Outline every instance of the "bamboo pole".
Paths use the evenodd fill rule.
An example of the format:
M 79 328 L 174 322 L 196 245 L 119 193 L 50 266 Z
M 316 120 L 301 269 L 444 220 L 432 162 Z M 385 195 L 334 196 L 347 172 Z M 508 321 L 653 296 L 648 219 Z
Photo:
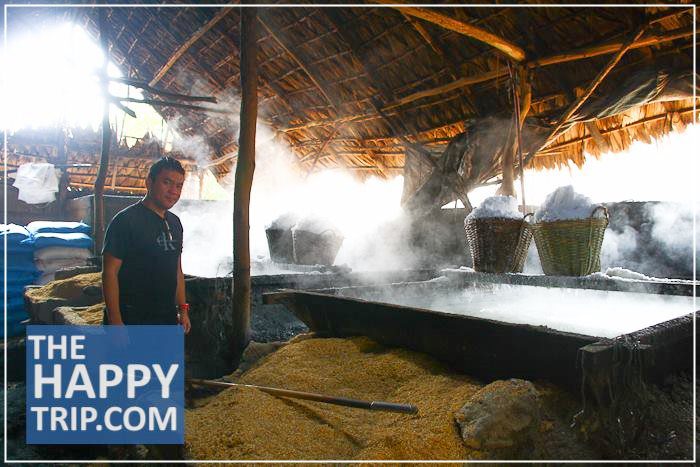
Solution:
M 525 187 L 524 174 L 524 165 L 522 149 L 522 129 L 525 119 L 531 107 L 531 86 L 527 79 L 527 73 L 525 69 L 521 67 L 513 73 L 511 82 L 513 95 L 516 123 L 516 140 L 520 174 L 522 212 L 526 213 Z M 517 77 L 518 82 L 516 86 L 515 78 Z M 521 94 L 523 98 L 521 103 Z
M 587 100 L 592 95 L 595 90 L 620 60 L 625 53 L 630 49 L 632 45 L 644 32 L 648 28 L 648 23 L 638 28 L 635 32 L 626 42 L 602 70 L 598 74 L 589 85 L 581 96 L 574 102 L 570 106 L 559 119 L 544 142 L 540 145 L 538 149 L 529 153 L 524 162 L 526 165 L 536 153 L 544 149 L 558 137 L 562 128 L 574 114 Z
M 507 68 L 472 76 L 464 77 L 450 83 L 410 94 L 398 99 L 383 108 L 384 112 L 407 104 L 420 99 L 446 93 L 459 88 L 496 79 L 507 75 Z M 624 44 L 618 40 L 597 46 L 583 48 L 527 62 L 526 66 L 531 69 L 557 64 L 570 62 L 613 53 L 619 50 Z M 693 35 L 693 28 L 689 27 L 670 31 L 666 34 L 654 35 L 637 40 L 631 45 L 630 49 L 636 49 L 691 36 Z
M 257 8 L 250 7 L 241 9 L 240 29 L 241 33 L 241 58 L 240 62 L 241 78 L 241 94 L 239 144 L 239 154 L 235 175 L 233 224 L 234 243 L 233 248 L 233 330 L 231 344 L 232 356 L 236 364 L 250 340 L 251 277 L 250 271 L 249 218 L 250 196 L 255 166 L 255 150 L 257 107 Z
M 93 232 L 95 244 L 95 251 L 96 255 L 100 255 L 104 241 L 104 234 L 105 230 L 104 219 L 104 186 L 109 164 L 109 154 L 111 139 L 111 131 L 109 119 L 109 106 L 111 101 L 108 90 L 109 82 L 107 78 L 107 74 L 109 59 L 109 53 L 107 36 L 106 9 L 100 7 L 99 12 L 100 43 L 104 56 L 104 61 L 101 75 L 103 99 L 104 105 L 101 130 L 102 134 L 100 163 L 95 181 L 94 192 Z
M 418 7 L 406 7 L 393 4 L 393 1 L 387 0 L 373 0 L 375 3 L 388 4 L 393 8 L 398 10 L 404 14 L 419 18 L 441 27 L 480 41 L 497 49 L 516 62 L 522 62 L 525 58 L 525 53 L 523 49 L 517 45 L 505 39 L 482 28 L 462 22 L 445 15 L 429 9 Z
M 207 23 L 192 35 L 186 42 L 182 44 L 156 74 L 149 84 L 151 86 L 155 86 L 162 78 L 192 45 L 196 42 L 230 12 L 234 8 L 224 7 Z

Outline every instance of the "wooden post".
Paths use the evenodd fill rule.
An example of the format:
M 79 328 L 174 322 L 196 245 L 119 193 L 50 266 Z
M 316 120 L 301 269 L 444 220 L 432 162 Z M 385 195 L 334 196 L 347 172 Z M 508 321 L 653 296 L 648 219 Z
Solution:
M 102 122 L 102 134 L 100 162 L 98 171 L 95 182 L 94 191 L 93 231 L 95 243 L 95 252 L 97 255 L 101 254 L 104 238 L 105 227 L 104 222 L 104 188 L 109 162 L 109 152 L 111 140 L 111 131 L 109 119 L 109 109 L 110 101 L 108 88 L 109 84 L 107 72 L 108 74 L 109 53 L 107 35 L 106 12 L 106 8 L 99 8 L 100 43 L 104 56 L 103 70 L 101 76 L 104 106 Z
M 525 67 L 516 67 L 515 71 L 512 75 L 511 80 L 516 122 L 516 141 L 520 174 L 522 213 L 526 214 L 525 186 L 524 177 L 524 164 L 522 150 L 522 130 L 526 116 L 530 109 L 531 105 L 531 88 Z
M 239 152 L 235 174 L 233 225 L 233 332 L 231 344 L 233 363 L 237 363 L 250 338 L 251 279 L 250 274 L 249 221 L 250 196 L 255 166 L 255 150 L 257 107 L 257 33 L 257 8 L 244 6 L 241 10 L 240 30 L 241 34 L 240 61 L 241 85 L 240 128 L 239 133 Z
M 61 173 L 59 183 L 54 215 L 55 215 L 56 220 L 65 220 L 65 204 L 67 197 L 67 190 L 69 182 L 69 177 L 67 172 L 68 158 L 68 152 L 65 129 L 63 123 L 57 130 L 56 140 L 57 152 L 57 162 L 60 167 Z

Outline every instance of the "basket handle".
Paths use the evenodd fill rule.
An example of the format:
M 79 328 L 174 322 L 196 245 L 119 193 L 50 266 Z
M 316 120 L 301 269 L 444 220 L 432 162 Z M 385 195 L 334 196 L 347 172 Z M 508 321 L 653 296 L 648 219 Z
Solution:
M 593 209 L 593 210 L 590 217 L 593 218 L 598 210 L 603 209 L 606 220 L 610 221 L 609 220 L 609 213 L 607 209 L 604 205 L 600 205 Z
M 534 218 L 534 213 L 530 212 L 530 213 L 525 214 L 523 218 L 523 221 L 527 222 L 527 220 L 529 216 L 533 216 Z

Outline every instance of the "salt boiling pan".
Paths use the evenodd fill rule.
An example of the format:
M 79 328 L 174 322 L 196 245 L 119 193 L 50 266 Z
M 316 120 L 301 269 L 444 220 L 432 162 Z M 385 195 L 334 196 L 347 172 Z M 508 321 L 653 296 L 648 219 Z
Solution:
M 493 196 L 487 198 L 467 216 L 467 220 L 472 219 L 495 218 L 522 219 L 524 215 L 518 209 L 517 198 L 510 196 Z
M 583 219 L 590 218 L 593 211 L 598 205 L 591 202 L 591 200 L 586 196 L 575 192 L 573 186 L 569 185 L 558 188 L 547 196 L 544 202 L 535 213 L 534 218 L 535 222 L 548 222 L 560 220 Z M 595 217 L 602 217 L 605 215 L 600 210 L 595 213 Z

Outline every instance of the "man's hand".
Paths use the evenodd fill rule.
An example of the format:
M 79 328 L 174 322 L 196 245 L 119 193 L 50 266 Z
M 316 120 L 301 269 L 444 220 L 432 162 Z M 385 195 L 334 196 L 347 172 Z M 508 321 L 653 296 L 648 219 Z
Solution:
M 178 318 L 179 324 L 183 326 L 184 332 L 186 334 L 188 334 L 191 328 L 191 325 L 188 313 L 184 312 L 185 313 L 179 313 Z

